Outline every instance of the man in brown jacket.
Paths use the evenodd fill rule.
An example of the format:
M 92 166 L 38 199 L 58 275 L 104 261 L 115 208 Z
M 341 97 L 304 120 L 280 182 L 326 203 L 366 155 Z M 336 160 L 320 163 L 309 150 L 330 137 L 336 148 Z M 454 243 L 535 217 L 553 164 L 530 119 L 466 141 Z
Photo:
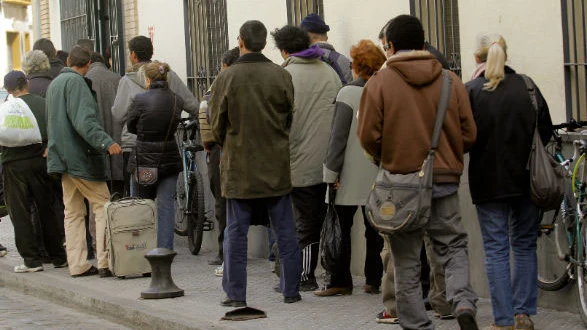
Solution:
M 299 283 L 301 271 L 301 255 L 296 235 L 290 193 L 292 189 L 290 162 L 289 132 L 291 127 L 293 112 L 294 92 L 292 78 L 288 72 L 265 57 L 261 52 L 266 44 L 267 30 L 260 21 L 248 21 L 240 28 L 238 41 L 241 56 L 235 63 L 217 76 L 210 96 L 209 107 L 212 140 L 203 140 L 208 149 L 213 142 L 222 146 L 221 167 L 221 190 L 227 205 L 227 219 L 224 241 L 224 259 L 223 288 L 227 296 L 221 305 L 232 307 L 246 306 L 247 231 L 254 214 L 268 213 L 278 246 L 281 264 L 280 289 L 284 296 L 284 303 L 293 303 L 302 299 L 299 293 Z
M 451 73 L 452 81 L 451 95 L 435 159 L 433 196 L 431 218 L 425 227 L 412 232 L 395 234 L 392 239 L 388 234 L 384 238 L 391 248 L 395 268 L 397 305 L 400 326 L 406 329 L 435 329 L 426 313 L 420 286 L 420 253 L 424 232 L 428 233 L 437 259 L 445 266 L 447 300 L 452 303 L 453 313 L 457 318 L 461 329 L 474 330 L 478 329 L 475 319 L 477 297 L 469 285 L 469 265 L 467 249 L 467 235 L 461 223 L 458 193 L 458 186 L 463 167 L 463 155 L 475 141 L 476 128 L 465 88 L 457 76 Z M 417 18 L 406 15 L 400 15 L 391 21 L 386 30 L 386 39 L 392 55 L 387 62 L 387 66 L 371 78 L 365 87 L 360 104 L 358 135 L 363 148 L 386 170 L 399 174 L 418 171 L 430 148 L 431 139 L 442 82 L 441 65 L 430 52 L 424 51 L 424 33 L 421 23 Z

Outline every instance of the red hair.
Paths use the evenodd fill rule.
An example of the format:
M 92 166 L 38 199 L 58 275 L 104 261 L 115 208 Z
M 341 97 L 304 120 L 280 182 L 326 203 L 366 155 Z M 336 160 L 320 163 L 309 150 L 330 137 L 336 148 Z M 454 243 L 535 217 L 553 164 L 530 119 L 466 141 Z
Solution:
M 361 78 L 368 80 L 374 73 L 378 71 L 386 60 L 386 57 L 382 50 L 370 40 L 362 39 L 358 44 L 351 47 L 350 53 L 352 60 L 352 67 Z

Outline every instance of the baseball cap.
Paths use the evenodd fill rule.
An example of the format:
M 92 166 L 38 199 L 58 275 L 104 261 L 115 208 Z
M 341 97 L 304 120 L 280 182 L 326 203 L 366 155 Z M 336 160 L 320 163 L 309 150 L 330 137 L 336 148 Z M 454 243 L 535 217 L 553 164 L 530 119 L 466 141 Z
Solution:
M 15 90 L 18 86 L 22 84 L 21 81 L 26 81 L 26 75 L 21 71 L 14 70 L 7 73 L 4 77 L 4 87 L 7 91 L 11 91 Z

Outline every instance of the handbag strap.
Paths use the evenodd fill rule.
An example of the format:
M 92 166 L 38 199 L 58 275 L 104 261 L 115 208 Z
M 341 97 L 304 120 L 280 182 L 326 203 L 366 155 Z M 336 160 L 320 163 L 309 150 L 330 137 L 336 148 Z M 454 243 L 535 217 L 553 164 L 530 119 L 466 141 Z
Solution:
M 452 83 L 452 79 L 450 75 L 448 70 L 442 68 L 442 82 L 440 98 L 438 103 L 437 112 L 434 130 L 432 135 L 431 148 L 429 149 L 433 150 L 437 149 L 442 128 L 448 105 L 450 98 L 451 89 Z
M 533 108 L 535 112 L 536 119 L 535 124 L 535 128 L 539 127 L 538 126 L 538 104 L 535 85 L 533 83 L 529 77 L 523 74 L 519 74 L 523 79 L 527 89 L 532 105 Z

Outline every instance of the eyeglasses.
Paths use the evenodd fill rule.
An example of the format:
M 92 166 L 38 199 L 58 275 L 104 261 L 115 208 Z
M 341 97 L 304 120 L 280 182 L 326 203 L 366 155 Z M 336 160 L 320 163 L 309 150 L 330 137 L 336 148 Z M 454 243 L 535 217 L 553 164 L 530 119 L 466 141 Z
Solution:
M 384 44 L 382 47 L 384 51 L 387 51 L 391 49 L 389 48 L 391 48 L 389 44 Z

